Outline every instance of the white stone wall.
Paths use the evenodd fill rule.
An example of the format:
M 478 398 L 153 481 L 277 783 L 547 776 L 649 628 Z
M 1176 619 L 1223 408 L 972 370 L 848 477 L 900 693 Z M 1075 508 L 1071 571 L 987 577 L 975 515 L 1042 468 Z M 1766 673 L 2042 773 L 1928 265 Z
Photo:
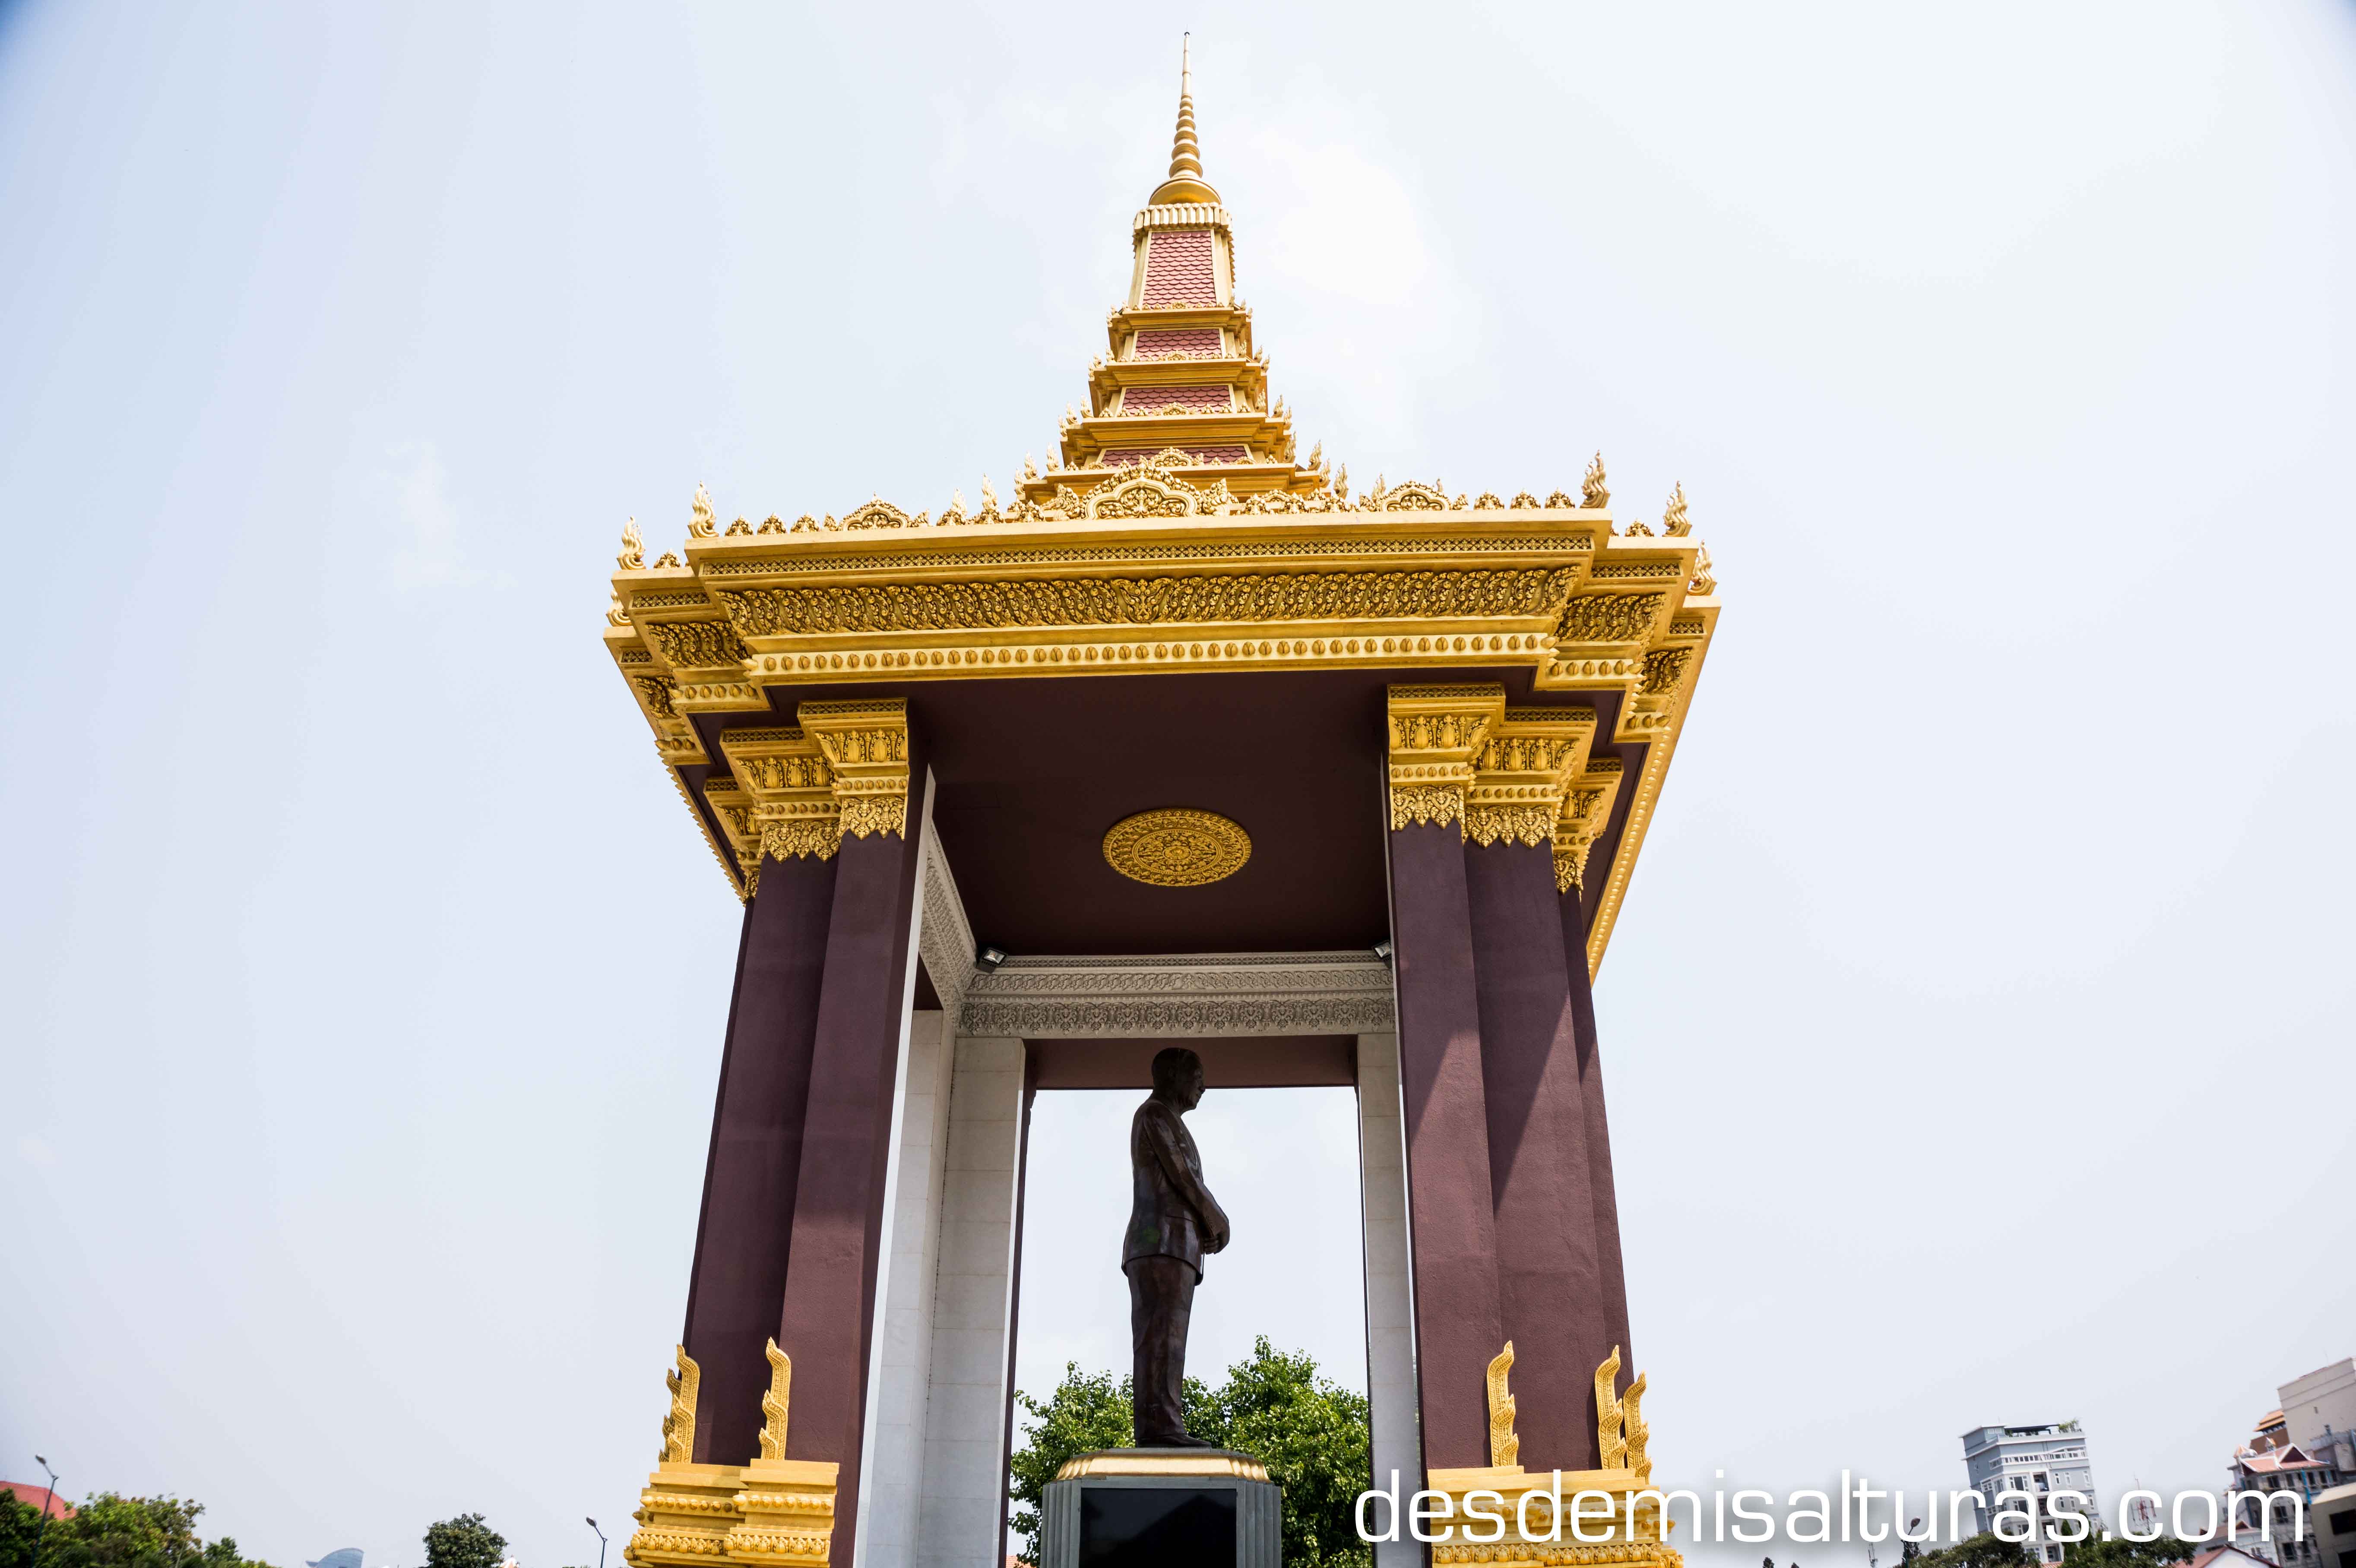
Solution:
M 1001 1523 L 1006 1477 L 1006 1427 L 1017 1259 L 1015 1249 L 1023 1108 L 1024 1046 L 1020 1039 L 956 1038 L 931 1326 L 930 1392 L 924 1421 L 921 1493 L 916 1514 L 915 1568 L 1001 1568 L 1004 1552 Z
M 939 1249 L 941 1203 L 949 1108 L 951 1056 L 943 1013 L 919 1010 L 912 1015 L 902 1092 L 890 1246 L 877 1305 L 881 1331 L 876 1359 L 878 1384 L 871 1395 L 871 1423 L 857 1558 L 867 1568 L 906 1568 L 914 1560 L 926 1399 L 933 1349 L 934 1281 Z
M 1372 1464 L 1376 1488 L 1388 1489 L 1392 1470 L 1399 1472 L 1402 1499 L 1421 1486 L 1422 1470 L 1412 1319 L 1402 1104 L 1396 1034 L 1375 1033 L 1356 1037 L 1369 1397 L 1372 1421 Z M 1376 1568 L 1413 1568 L 1421 1562 L 1423 1548 L 1404 1538 L 1375 1546 Z

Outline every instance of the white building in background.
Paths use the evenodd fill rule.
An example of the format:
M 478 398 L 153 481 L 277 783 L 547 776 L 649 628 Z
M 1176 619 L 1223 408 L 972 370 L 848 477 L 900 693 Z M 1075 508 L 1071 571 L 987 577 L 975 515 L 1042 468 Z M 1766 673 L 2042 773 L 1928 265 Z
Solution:
M 2356 1358 L 2345 1360 L 2304 1375 L 2278 1387 L 2277 1392 L 2287 1438 L 2309 1456 L 2332 1461 L 2342 1473 L 2356 1475 Z
M 1998 1510 L 1998 1497 L 2008 1490 L 2034 1496 L 2040 1520 L 2047 1516 L 2051 1494 L 2068 1489 L 2083 1495 L 2083 1509 L 2097 1539 L 2104 1528 L 2098 1509 L 2086 1439 L 2078 1421 L 2032 1425 L 1979 1427 L 1963 1435 L 1969 1485 L 1987 1507 L 1981 1520 L 1984 1529 Z M 2042 1562 L 2054 1564 L 2062 1561 L 2062 1545 L 2042 1540 L 2036 1548 Z
M 2226 1501 L 2246 1550 L 2282 1568 L 2340 1568 L 2316 1538 L 2321 1524 L 2315 1517 L 2320 1495 L 2345 1485 L 2351 1478 L 2335 1456 L 2347 1449 L 2344 1435 L 2336 1447 L 2327 1443 L 2311 1451 L 2293 1439 L 2286 1413 L 2276 1410 L 2263 1417 L 2248 1441 L 2236 1449 L 2229 1465 Z M 2265 1536 L 2253 1535 L 2263 1524 L 2269 1527 Z

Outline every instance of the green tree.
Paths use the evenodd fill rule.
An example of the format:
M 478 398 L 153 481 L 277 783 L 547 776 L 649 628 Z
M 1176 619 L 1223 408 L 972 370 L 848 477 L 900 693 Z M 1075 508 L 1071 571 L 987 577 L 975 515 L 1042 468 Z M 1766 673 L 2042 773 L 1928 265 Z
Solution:
M 2188 1561 L 2195 1552 L 2195 1544 L 2164 1535 L 2152 1541 L 2134 1541 L 2123 1538 L 2095 1539 L 2064 1546 L 2064 1561 L 2072 1568 L 2165 1568 L 2169 1564 Z
M 1191 1377 L 1183 1386 L 1187 1429 L 1197 1437 L 1259 1457 L 1282 1490 L 1282 1555 L 1286 1564 L 1365 1564 L 1372 1554 L 1357 1539 L 1351 1510 L 1370 1473 L 1370 1416 L 1366 1399 L 1321 1378 L 1311 1357 L 1275 1352 L 1262 1336 L 1250 1357 L 1228 1368 L 1226 1381 L 1214 1392 Z M 1023 1539 L 1022 1560 L 1037 1563 L 1044 1489 L 1066 1460 L 1095 1450 L 1128 1446 L 1132 1442 L 1130 1380 L 1067 1365 L 1064 1380 L 1045 1402 L 1022 1392 L 1016 1396 L 1028 1416 L 1024 1445 L 1009 1465 L 1014 1528 Z
M 466 1513 L 432 1524 L 423 1536 L 428 1568 L 496 1568 L 505 1558 L 507 1544 L 503 1537 L 487 1526 L 480 1513 Z
M 1914 1559 L 1915 1568 L 2032 1568 L 2037 1561 L 2024 1542 L 2005 1541 L 1989 1531 L 1983 1531 L 1952 1546 L 1923 1552 Z
M 41 1526 L 40 1511 L 32 1505 L 22 1502 L 10 1494 L 0 1494 L 0 1568 L 31 1568 Z
M 269 1568 L 244 1559 L 233 1538 L 224 1537 L 209 1544 L 202 1541 L 195 1524 L 204 1509 L 201 1504 L 171 1497 L 146 1499 L 101 1492 L 88 1498 L 70 1519 L 51 1516 L 43 1537 L 39 1509 L 12 1502 L 7 1520 L 0 1520 L 0 1568 L 33 1568 L 35 1541 L 38 1541 L 38 1568 Z

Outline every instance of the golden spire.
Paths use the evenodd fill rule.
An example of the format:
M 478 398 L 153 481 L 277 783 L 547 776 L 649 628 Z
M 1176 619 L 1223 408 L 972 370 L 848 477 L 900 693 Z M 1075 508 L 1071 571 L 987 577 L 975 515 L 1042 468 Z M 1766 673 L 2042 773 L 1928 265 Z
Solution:
M 1148 206 L 1173 204 L 1216 204 L 1220 199 L 1216 191 L 1204 180 L 1192 101 L 1188 35 L 1182 35 L 1182 67 L 1181 95 L 1168 177 L 1149 197 Z

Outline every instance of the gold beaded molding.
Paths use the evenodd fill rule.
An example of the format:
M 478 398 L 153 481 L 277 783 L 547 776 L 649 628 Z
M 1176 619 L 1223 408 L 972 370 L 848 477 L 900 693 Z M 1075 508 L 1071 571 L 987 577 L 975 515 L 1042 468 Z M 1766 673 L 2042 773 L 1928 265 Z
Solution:
M 1716 585 L 1698 538 L 1614 525 L 1605 493 L 1466 502 L 1433 485 L 1398 485 L 1361 498 L 1234 494 L 1151 462 L 1112 473 L 1066 469 L 1004 510 L 912 517 L 877 500 L 837 519 L 719 527 L 708 497 L 700 497 L 682 551 L 648 566 L 634 535 L 626 541 L 603 637 L 669 768 L 712 767 L 697 817 L 746 895 L 762 855 L 831 855 L 846 832 L 905 831 L 905 718 L 897 759 L 861 749 L 890 728 L 797 709 L 799 726 L 728 731 L 714 758 L 692 728 L 694 715 L 769 714 L 778 690 L 842 683 L 1301 669 L 1523 669 L 1547 698 L 1617 694 L 1613 741 L 1649 743 L 1635 802 L 1599 892 L 1590 965 L 1600 960 L 1717 621 Z M 1559 880 L 1597 887 L 1584 857 L 1609 814 L 1618 775 L 1583 771 L 1592 717 L 1583 735 L 1514 735 L 1497 702 L 1497 740 L 1543 741 L 1559 758 L 1451 747 L 1429 777 L 1393 777 L 1394 815 L 1458 826 L 1474 842 L 1555 843 Z
M 1114 869 L 1135 881 L 1161 887 L 1194 887 L 1218 881 L 1240 869 L 1251 855 L 1251 841 L 1244 829 L 1231 819 L 1207 811 L 1167 807 L 1138 814 L 1116 823 L 1103 839 L 1103 854 Z

